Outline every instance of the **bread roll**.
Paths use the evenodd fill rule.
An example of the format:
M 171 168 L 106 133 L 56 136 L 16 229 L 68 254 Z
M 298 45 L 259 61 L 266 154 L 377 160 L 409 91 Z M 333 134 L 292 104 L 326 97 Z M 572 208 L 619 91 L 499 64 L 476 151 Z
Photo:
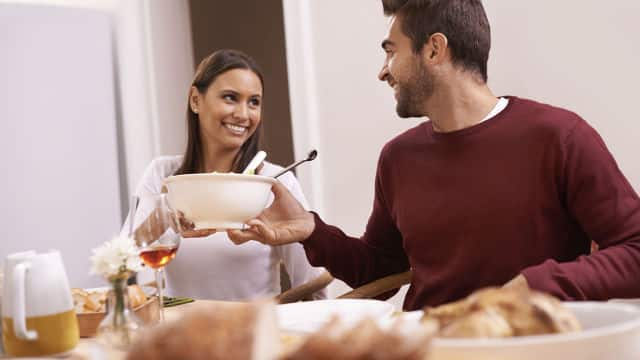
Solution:
M 531 296 L 530 301 L 538 316 L 546 321 L 549 321 L 549 326 L 553 332 L 561 333 L 581 330 L 581 325 L 573 313 L 568 309 L 557 299 L 547 295 L 539 293 L 533 293 Z
M 484 338 L 491 338 L 510 337 L 514 335 L 513 329 L 507 321 L 499 313 L 489 308 L 472 312 L 464 316 L 444 327 L 439 334 L 442 337 L 447 337 Z
M 106 310 L 107 289 L 103 289 L 88 291 L 77 288 L 72 288 L 71 290 L 74 303 L 74 308 L 76 313 L 99 312 L 105 312 Z M 146 303 L 147 296 L 138 285 L 130 285 L 128 288 L 128 295 L 131 308 L 136 308 Z
M 129 301 L 131 308 L 136 308 L 142 305 L 146 302 L 147 298 L 146 295 L 140 286 L 133 284 L 135 285 L 129 285 L 128 287 L 128 291 Z
M 352 327 L 347 327 L 340 323 L 336 318 L 323 327 L 303 340 L 298 346 L 282 356 L 280 360 L 330 360 L 335 359 L 358 360 L 380 359 L 391 360 L 424 360 L 429 350 L 430 342 L 434 329 L 428 326 L 417 326 L 404 332 L 408 327 L 399 325 L 386 329 L 381 329 L 373 319 L 365 319 Z
M 577 331 L 581 329 L 580 325 L 577 319 L 560 301 L 549 295 L 534 291 L 527 291 L 499 288 L 486 288 L 475 292 L 463 300 L 433 308 L 426 308 L 424 319 L 437 320 L 441 328 L 439 335 L 445 337 L 498 337 L 535 335 Z
M 162 324 L 145 332 L 134 344 L 127 355 L 127 359 L 191 359 L 202 359 L 219 360 L 226 359 L 249 360 L 271 360 L 276 359 L 280 347 L 275 308 L 275 303 L 253 303 L 251 304 L 239 304 L 232 306 L 208 305 L 202 305 L 186 313 L 181 319 L 171 322 Z
M 85 312 L 85 308 L 84 307 L 86 300 L 88 294 L 84 290 L 76 288 L 72 288 L 71 290 L 72 294 L 72 298 L 74 303 L 74 309 L 76 313 L 81 313 Z
M 100 312 L 105 311 L 106 295 L 106 291 L 95 291 L 87 294 L 85 300 L 85 304 L 84 306 L 87 311 L 92 312 Z

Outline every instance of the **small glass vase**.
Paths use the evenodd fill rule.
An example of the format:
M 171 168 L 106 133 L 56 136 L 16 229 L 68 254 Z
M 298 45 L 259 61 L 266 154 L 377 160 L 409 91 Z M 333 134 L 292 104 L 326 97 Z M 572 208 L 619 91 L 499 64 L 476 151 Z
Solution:
M 99 342 L 104 345 L 119 350 L 127 350 L 135 339 L 135 335 L 142 326 L 142 323 L 130 308 L 128 295 L 127 278 L 118 278 L 111 281 L 112 287 L 108 294 L 107 303 L 107 314 L 98 326 L 97 333 L 97 337 Z

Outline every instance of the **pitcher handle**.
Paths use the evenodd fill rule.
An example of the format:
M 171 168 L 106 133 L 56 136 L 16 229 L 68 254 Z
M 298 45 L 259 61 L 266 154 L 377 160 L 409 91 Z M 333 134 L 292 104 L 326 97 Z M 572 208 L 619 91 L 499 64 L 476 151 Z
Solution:
M 22 263 L 18 263 L 14 269 L 12 280 L 13 284 L 12 288 L 14 289 L 12 296 L 13 296 L 12 301 L 13 307 L 12 312 L 14 332 L 18 338 L 31 341 L 38 339 L 38 333 L 33 330 L 27 330 L 26 325 L 25 277 L 26 273 L 30 267 L 30 264 Z

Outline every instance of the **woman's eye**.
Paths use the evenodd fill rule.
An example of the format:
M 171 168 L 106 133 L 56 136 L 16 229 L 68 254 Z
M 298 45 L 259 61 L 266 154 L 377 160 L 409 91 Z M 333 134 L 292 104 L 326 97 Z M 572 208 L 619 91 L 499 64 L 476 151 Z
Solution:
M 260 100 L 258 99 L 251 99 L 249 103 L 253 106 L 256 107 L 260 106 Z
M 230 101 L 235 101 L 236 99 L 235 95 L 231 94 L 225 94 L 221 97 L 225 100 Z

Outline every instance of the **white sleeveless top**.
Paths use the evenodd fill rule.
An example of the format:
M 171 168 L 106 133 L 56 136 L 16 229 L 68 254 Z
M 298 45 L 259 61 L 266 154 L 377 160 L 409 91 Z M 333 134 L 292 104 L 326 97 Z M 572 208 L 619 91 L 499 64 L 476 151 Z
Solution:
M 280 261 L 284 264 L 293 286 L 302 284 L 320 275 L 325 268 L 313 267 L 309 264 L 304 250 L 301 244 L 297 243 L 274 247 L 251 241 L 237 246 L 230 240 L 225 231 L 202 238 L 182 238 L 176 258 L 166 266 L 167 296 L 183 296 L 201 299 L 234 300 L 246 300 L 273 296 L 280 293 Z M 174 174 L 181 164 L 183 156 L 163 156 L 153 160 L 146 169 L 136 189 L 136 195 L 140 196 L 161 193 L 163 179 Z M 293 173 L 289 172 L 279 177 L 280 181 L 307 210 L 309 206 Z M 283 168 L 264 161 L 260 175 L 272 176 Z M 152 279 L 152 275 L 150 270 L 145 274 L 139 274 L 141 283 Z M 326 298 L 326 289 L 313 295 L 317 299 Z M 269 205 L 274 200 L 270 194 Z

